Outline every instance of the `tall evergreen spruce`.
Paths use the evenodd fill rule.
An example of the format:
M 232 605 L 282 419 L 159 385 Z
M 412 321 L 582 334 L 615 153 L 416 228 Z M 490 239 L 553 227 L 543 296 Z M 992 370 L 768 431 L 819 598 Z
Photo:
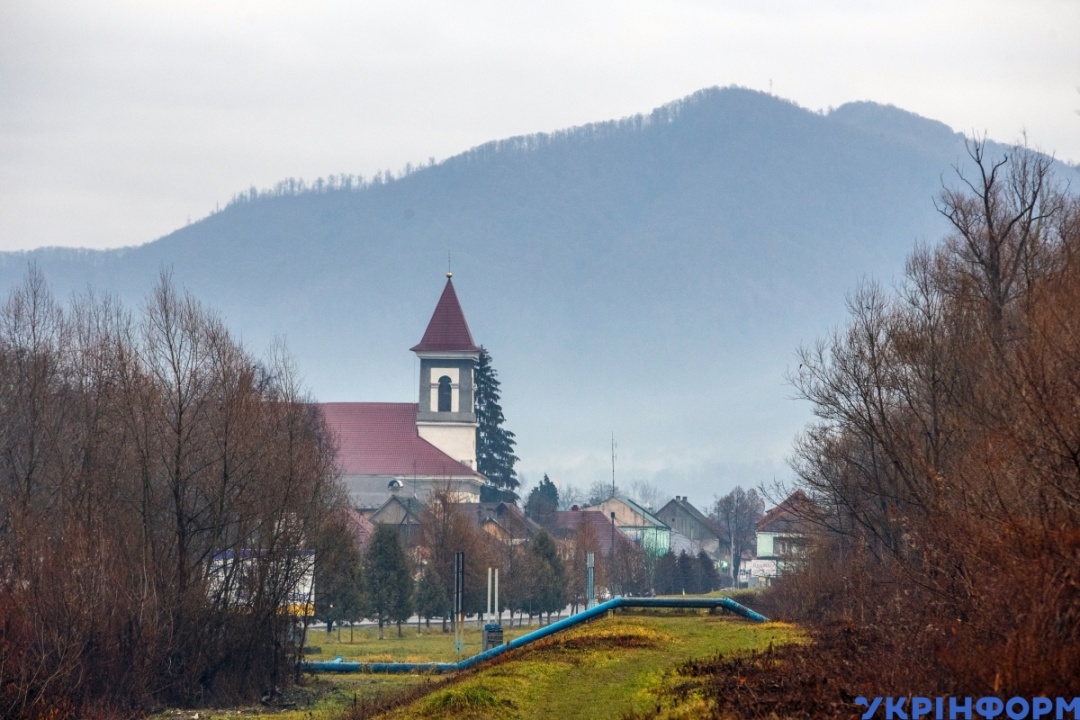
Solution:
M 559 495 L 557 486 L 553 483 L 545 473 L 540 483 L 532 489 L 525 504 L 525 512 L 529 518 L 546 527 L 552 522 L 559 505 Z
M 663 595 L 674 594 L 679 591 L 678 564 L 677 556 L 670 550 L 657 560 L 654 576 L 655 580 L 654 584 L 654 588 L 657 594 Z
M 377 620 L 379 629 L 379 639 L 383 639 L 383 628 L 386 623 L 392 622 L 397 624 L 398 636 L 402 635 L 401 624 L 409 618 L 412 612 L 413 582 L 410 563 L 402 545 L 397 526 L 380 524 L 376 527 L 363 560 L 363 577 L 367 604 L 371 618 Z
M 702 592 L 699 582 L 699 576 L 697 570 L 695 558 L 689 554 L 686 550 L 682 550 L 678 556 L 676 562 L 676 584 L 674 588 L 674 593 L 695 594 Z
M 720 586 L 720 580 L 715 565 L 713 561 L 704 550 L 700 550 L 696 558 L 696 569 L 700 591 L 704 593 L 710 592 L 716 589 Z
M 558 548 L 553 538 L 546 531 L 542 530 L 532 538 L 530 549 L 537 561 L 535 593 L 532 604 L 533 609 L 541 613 L 547 613 L 549 623 L 551 613 L 561 611 L 568 603 L 568 585 L 565 566 L 559 554 Z
M 430 627 L 430 618 L 437 616 L 446 616 L 450 607 L 450 600 L 449 595 L 439 575 L 431 565 L 426 565 L 416 585 L 415 592 L 415 609 L 419 617 L 424 619 L 426 627 Z
M 315 587 L 319 589 L 315 596 L 315 617 L 326 622 L 327 634 L 331 633 L 334 623 L 353 622 L 363 618 L 365 609 L 362 575 L 363 554 L 356 546 L 346 527 L 333 528 L 340 533 L 329 546 L 331 550 L 318 556 L 314 571 Z
M 500 396 L 497 372 L 492 366 L 490 353 L 482 346 L 475 375 L 475 399 L 477 422 L 477 470 L 488 478 L 492 485 L 481 490 L 481 500 L 487 502 L 503 501 L 516 502 L 518 498 L 516 491 L 520 484 L 514 467 L 519 458 L 514 454 L 515 434 L 502 426 L 505 420 L 499 401 Z

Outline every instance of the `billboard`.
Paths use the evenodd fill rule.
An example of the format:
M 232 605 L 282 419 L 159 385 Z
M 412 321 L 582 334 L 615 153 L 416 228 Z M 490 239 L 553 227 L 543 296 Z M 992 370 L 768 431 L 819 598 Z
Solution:
M 210 598 L 221 599 L 229 608 L 241 608 L 250 607 L 256 598 L 273 590 L 262 586 L 266 582 L 284 587 L 284 595 L 280 602 L 280 612 L 297 617 L 312 617 L 314 613 L 314 550 L 291 551 L 279 557 L 269 558 L 264 551 L 245 549 L 238 551 L 229 550 L 218 553 L 212 558 L 209 570 L 207 591 Z

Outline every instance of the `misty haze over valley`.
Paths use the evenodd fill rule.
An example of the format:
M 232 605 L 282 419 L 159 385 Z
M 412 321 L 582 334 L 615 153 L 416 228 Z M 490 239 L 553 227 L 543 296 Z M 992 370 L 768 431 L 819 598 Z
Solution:
M 843 320 L 845 296 L 865 277 L 890 285 L 902 276 L 904 259 L 916 242 L 937 243 L 947 231 L 933 198 L 966 159 L 963 135 L 940 123 L 892 107 L 859 101 L 819 114 L 760 91 L 713 88 L 638 116 L 550 133 L 499 140 L 393 177 L 284 183 L 277 189 L 242 193 L 222 210 L 143 246 L 101 251 L 46 249 L 0 255 L 0 282 L 6 294 L 36 262 L 61 298 L 90 286 L 137 302 L 164 271 L 225 317 L 227 325 L 251 347 L 261 351 L 277 336 L 285 337 L 316 400 L 415 401 L 417 372 L 410 347 L 418 341 L 443 284 L 448 254 L 458 294 L 476 340 L 490 351 L 501 382 L 507 427 L 517 434 L 520 473 L 532 484 L 547 472 L 555 482 L 583 486 L 611 478 L 611 436 L 619 442 L 615 474 L 620 487 L 642 479 L 703 506 L 736 485 L 755 486 L 789 474 L 784 461 L 792 439 L 808 419 L 808 409 L 792 400 L 785 378 L 797 350 Z M 1059 179 L 1080 182 L 1076 168 L 1058 164 Z

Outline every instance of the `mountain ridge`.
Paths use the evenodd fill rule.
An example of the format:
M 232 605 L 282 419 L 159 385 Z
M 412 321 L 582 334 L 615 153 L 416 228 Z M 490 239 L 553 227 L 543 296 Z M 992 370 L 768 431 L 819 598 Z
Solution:
M 490 349 L 502 381 L 508 426 L 517 434 L 524 473 L 583 484 L 610 475 L 610 434 L 620 437 L 622 473 L 701 496 L 739 483 L 753 485 L 785 472 L 782 452 L 807 415 L 786 398 L 782 374 L 799 343 L 810 341 L 843 317 L 843 297 L 864 275 L 890 281 L 901 276 L 904 258 L 916 240 L 937 241 L 946 229 L 931 200 L 955 166 L 964 166 L 964 135 L 896 107 L 859 102 L 818 114 L 762 92 L 713 87 L 640 115 L 558 131 L 492 141 L 389 181 L 383 175 L 357 189 L 244 194 L 219 211 L 145 245 L 102 251 L 34 251 L 0 255 L 0 288 L 11 288 L 27 261 L 37 261 L 62 296 L 91 283 L 130 300 L 145 295 L 163 268 L 204 302 L 221 310 L 229 324 L 257 348 L 284 334 L 320 400 L 410 400 L 417 390 L 409 353 L 431 313 L 450 251 L 458 292 L 475 337 Z

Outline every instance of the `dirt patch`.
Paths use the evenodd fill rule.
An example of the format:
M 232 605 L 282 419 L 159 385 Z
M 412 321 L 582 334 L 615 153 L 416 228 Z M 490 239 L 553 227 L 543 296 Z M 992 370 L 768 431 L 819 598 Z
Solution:
M 261 716 L 310 709 L 328 697 L 342 692 L 333 683 L 319 679 L 313 679 L 301 685 L 295 685 L 283 691 L 270 694 L 263 697 L 260 703 L 247 706 L 224 708 L 172 709 L 162 711 L 150 716 L 147 720 L 201 720 L 211 717 L 240 717 L 256 715 Z
M 679 716 L 680 710 L 690 705 L 699 709 L 694 716 L 717 718 L 789 718 L 793 719 L 840 718 L 860 718 L 865 709 L 853 704 L 856 697 L 883 694 L 875 676 L 872 652 L 875 640 L 848 628 L 832 628 L 815 633 L 813 643 L 786 645 L 744 655 L 728 657 L 722 655 L 686 662 L 677 669 L 674 680 L 662 690 L 656 710 L 632 717 L 660 719 Z

